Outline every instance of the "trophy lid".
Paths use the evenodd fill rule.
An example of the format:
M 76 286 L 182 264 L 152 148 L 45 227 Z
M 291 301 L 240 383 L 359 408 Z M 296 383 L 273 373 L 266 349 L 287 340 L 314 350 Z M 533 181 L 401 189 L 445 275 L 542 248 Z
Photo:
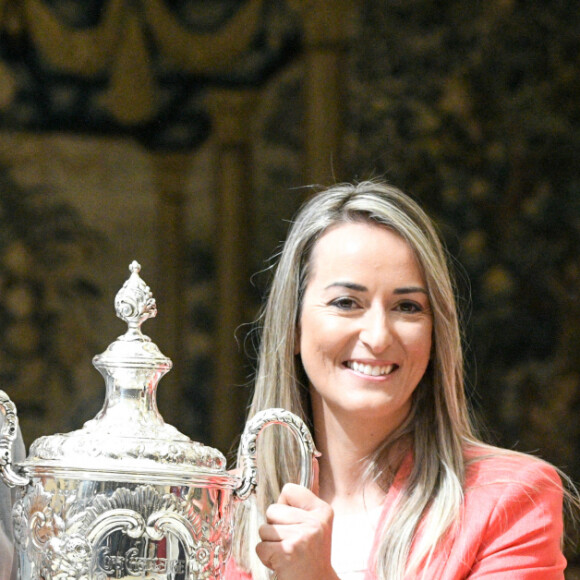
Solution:
M 101 354 L 94 357 L 93 364 L 105 378 L 106 390 L 104 405 L 95 418 L 85 423 L 82 429 L 66 434 L 58 434 L 42 437 L 32 443 L 28 458 L 20 465 L 25 471 L 38 475 L 55 473 L 74 478 L 123 481 L 192 481 L 221 475 L 225 484 L 231 479 L 225 471 L 226 458 L 217 450 L 191 440 L 172 426 L 165 423 L 157 408 L 156 399 L 157 382 L 172 368 L 172 363 L 140 329 L 144 321 L 157 315 L 156 303 L 150 289 L 140 277 L 141 266 L 134 260 L 129 267 L 131 274 L 117 294 L 114 302 L 117 315 L 128 325 L 127 332 L 119 337 Z

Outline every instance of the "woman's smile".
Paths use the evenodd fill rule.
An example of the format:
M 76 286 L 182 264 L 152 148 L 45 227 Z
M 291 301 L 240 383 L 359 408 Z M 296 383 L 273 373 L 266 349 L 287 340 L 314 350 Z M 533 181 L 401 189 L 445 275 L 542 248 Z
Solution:
M 397 369 L 397 364 L 383 364 L 375 362 L 363 362 L 351 361 L 349 360 L 344 363 L 346 367 L 356 372 L 356 373 L 371 377 L 379 378 L 388 376 Z

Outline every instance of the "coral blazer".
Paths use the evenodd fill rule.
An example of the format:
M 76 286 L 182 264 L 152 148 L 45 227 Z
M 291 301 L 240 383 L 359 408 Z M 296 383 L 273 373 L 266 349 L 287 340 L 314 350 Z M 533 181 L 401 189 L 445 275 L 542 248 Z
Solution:
M 431 560 L 416 574 L 407 575 L 405 580 L 507 580 L 563 580 L 566 563 L 561 546 L 563 531 L 563 492 L 561 480 L 553 467 L 533 457 L 511 453 L 493 457 L 483 456 L 481 450 L 471 454 L 467 467 L 463 508 L 457 527 L 440 542 Z M 399 470 L 386 498 L 377 529 L 381 529 L 392 509 L 396 509 L 396 502 L 412 467 L 412 458 L 408 457 Z M 226 567 L 225 580 L 251 580 L 251 575 L 239 569 L 235 562 L 230 560 Z M 377 532 L 370 552 L 369 567 L 364 580 L 376 580 L 375 558 L 381 537 Z

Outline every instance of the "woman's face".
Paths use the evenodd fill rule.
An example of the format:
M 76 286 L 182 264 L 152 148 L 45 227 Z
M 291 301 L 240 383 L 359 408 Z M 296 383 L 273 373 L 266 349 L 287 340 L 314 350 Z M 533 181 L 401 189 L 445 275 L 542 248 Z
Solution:
M 433 321 L 425 281 L 411 248 L 399 235 L 381 226 L 365 223 L 345 223 L 330 229 L 315 244 L 311 258 L 311 275 L 304 293 L 296 347 L 310 382 L 315 421 L 319 413 L 330 414 L 337 418 L 380 419 L 390 432 L 403 421 L 410 410 L 412 394 L 426 370 L 431 352 Z

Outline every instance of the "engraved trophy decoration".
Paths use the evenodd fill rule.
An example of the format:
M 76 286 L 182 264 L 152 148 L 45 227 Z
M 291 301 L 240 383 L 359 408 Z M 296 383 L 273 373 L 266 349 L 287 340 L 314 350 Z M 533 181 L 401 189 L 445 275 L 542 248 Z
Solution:
M 5 416 L 0 442 L 0 476 L 9 486 L 21 486 L 21 494 L 13 509 L 14 535 L 18 551 L 20 580 L 104 580 L 108 579 L 215 580 L 220 579 L 230 550 L 235 501 L 247 499 L 256 485 L 256 439 L 263 428 L 273 423 L 288 426 L 297 439 L 300 452 L 301 484 L 311 486 L 314 445 L 308 429 L 298 417 L 283 409 L 269 409 L 254 416 L 245 426 L 240 445 L 241 476 L 225 471 L 226 458 L 217 450 L 193 441 L 165 422 L 157 410 L 156 391 L 158 380 L 171 369 L 172 363 L 141 330 L 142 322 L 156 315 L 156 304 L 149 288 L 139 276 L 140 265 L 134 261 L 130 266 L 131 275 L 115 298 L 116 314 L 128 324 L 128 330 L 92 361 L 106 381 L 106 397 L 101 411 L 76 432 L 42 437 L 32 443 L 27 459 L 13 466 L 12 447 L 18 424 L 15 406 L 6 393 L 0 390 L 0 410 Z

